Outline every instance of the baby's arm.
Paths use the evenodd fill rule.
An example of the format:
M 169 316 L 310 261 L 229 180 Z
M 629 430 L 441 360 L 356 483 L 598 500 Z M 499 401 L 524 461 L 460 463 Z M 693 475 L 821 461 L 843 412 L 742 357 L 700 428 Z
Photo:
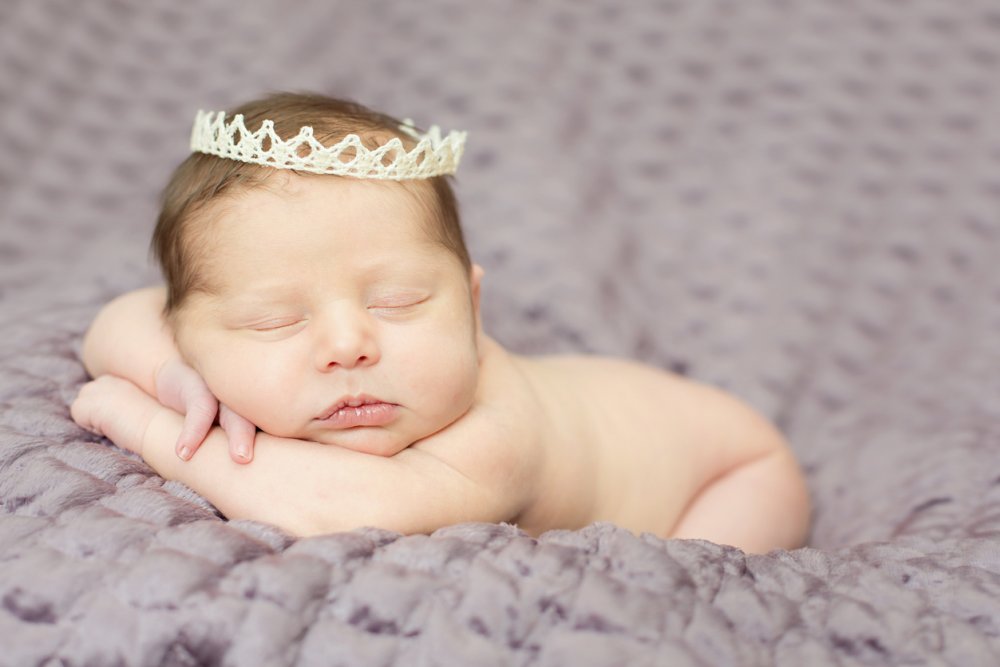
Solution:
M 156 396 L 156 374 L 167 362 L 180 356 L 172 337 L 161 316 L 164 299 L 164 289 L 159 286 L 131 291 L 116 298 L 101 309 L 84 338 L 82 349 L 82 359 L 85 367 L 91 376 L 112 375 L 128 379 L 151 396 Z
M 442 526 L 465 521 L 498 521 L 507 519 L 504 501 L 485 487 L 445 463 L 411 447 L 392 457 L 375 456 L 330 445 L 258 434 L 255 463 L 238 466 L 227 456 L 226 435 L 218 428 L 211 430 L 197 457 L 186 463 L 177 459 L 171 447 L 182 427 L 183 417 L 162 406 L 127 381 L 114 377 L 104 377 L 85 386 L 71 408 L 75 420 L 90 431 L 105 435 L 121 447 L 139 453 L 163 478 L 179 480 L 205 497 L 230 519 L 246 518 L 272 523 L 296 535 L 310 535 L 373 526 L 405 533 L 430 532 Z
M 84 366 L 93 378 L 112 375 L 127 379 L 160 402 L 186 415 L 184 427 L 175 444 L 176 454 L 187 461 L 197 449 L 219 413 L 220 422 L 229 436 L 230 454 L 235 461 L 245 463 L 252 460 L 255 426 L 218 403 L 198 374 L 184 363 L 162 316 L 166 293 L 163 287 L 151 287 L 126 293 L 107 304 L 98 314 L 84 338 L 81 352 Z

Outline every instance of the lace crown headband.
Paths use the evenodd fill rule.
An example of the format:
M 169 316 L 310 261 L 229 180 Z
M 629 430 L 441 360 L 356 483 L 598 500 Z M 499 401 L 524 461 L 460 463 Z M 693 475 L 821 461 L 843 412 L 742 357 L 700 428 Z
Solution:
M 337 143 L 327 147 L 314 138 L 312 126 L 303 126 L 294 138 L 284 141 L 275 133 L 273 120 L 264 120 L 257 132 L 250 132 L 245 125 L 243 114 L 236 114 L 230 123 L 225 123 L 225 112 L 206 112 L 199 109 L 192 129 L 190 150 L 230 159 L 276 168 L 370 179 L 395 180 L 421 179 L 455 173 L 463 151 L 467 132 L 452 131 L 443 139 L 438 126 L 431 126 L 424 135 L 416 130 L 411 120 L 406 119 L 398 129 L 419 142 L 408 152 L 399 137 L 395 137 L 374 149 L 368 149 L 357 134 L 349 134 Z

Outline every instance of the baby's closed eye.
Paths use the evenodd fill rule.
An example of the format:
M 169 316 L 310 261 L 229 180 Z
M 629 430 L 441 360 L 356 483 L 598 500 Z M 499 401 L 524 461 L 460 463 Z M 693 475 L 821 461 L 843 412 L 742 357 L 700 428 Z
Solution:
M 226 308 L 220 309 L 220 316 L 219 323 L 226 329 L 234 331 L 263 332 L 284 329 L 303 324 L 308 318 L 308 314 L 304 308 Z
M 430 297 L 425 294 L 417 293 L 401 293 L 377 295 L 370 299 L 367 305 L 368 309 L 383 310 L 394 310 L 398 311 L 411 309 L 427 301 Z
M 259 331 L 265 331 L 284 328 L 296 325 L 302 322 L 302 318 L 278 318 L 280 319 L 269 320 L 254 324 L 252 328 Z
M 266 319 L 252 322 L 244 328 L 264 334 L 276 334 L 289 335 L 294 333 L 303 328 L 307 322 L 307 318 L 300 316 L 287 316 Z

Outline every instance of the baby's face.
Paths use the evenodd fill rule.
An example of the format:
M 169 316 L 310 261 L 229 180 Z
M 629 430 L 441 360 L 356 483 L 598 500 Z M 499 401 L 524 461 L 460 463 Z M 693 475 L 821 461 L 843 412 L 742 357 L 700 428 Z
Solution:
M 195 223 L 209 226 L 197 269 L 211 290 L 192 294 L 177 315 L 175 334 L 183 356 L 198 370 L 219 400 L 272 435 L 311 440 L 380 455 L 391 455 L 453 423 L 471 407 L 478 384 L 480 331 L 478 301 L 480 268 L 467 275 L 458 258 L 427 235 L 420 222 L 425 213 L 413 193 L 401 184 L 278 172 L 263 186 L 210 206 Z M 361 399 L 372 405 L 335 411 L 340 404 Z

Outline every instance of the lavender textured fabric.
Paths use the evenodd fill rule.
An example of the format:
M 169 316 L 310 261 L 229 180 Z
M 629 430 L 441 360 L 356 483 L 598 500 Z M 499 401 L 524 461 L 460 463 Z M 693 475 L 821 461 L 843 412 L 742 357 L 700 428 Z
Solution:
M 1000 665 L 1000 19 L 996 0 L 749 1 L 333 2 L 3 0 L 0 8 L 0 665 L 737 665 Z M 399 116 L 471 132 L 458 184 L 470 250 L 485 269 L 484 325 L 501 343 L 518 352 L 580 351 L 633 357 L 724 387 L 774 419 L 789 436 L 807 471 L 816 506 L 811 548 L 752 557 L 708 543 L 635 536 L 606 523 L 529 538 L 512 526 L 468 524 L 410 538 L 372 529 L 297 541 L 264 523 L 223 521 L 203 499 L 73 425 L 67 407 L 86 377 L 76 353 L 83 332 L 102 302 L 158 278 L 145 257 L 159 190 L 183 155 L 196 108 L 222 109 L 270 90 L 303 89 L 350 97 Z

